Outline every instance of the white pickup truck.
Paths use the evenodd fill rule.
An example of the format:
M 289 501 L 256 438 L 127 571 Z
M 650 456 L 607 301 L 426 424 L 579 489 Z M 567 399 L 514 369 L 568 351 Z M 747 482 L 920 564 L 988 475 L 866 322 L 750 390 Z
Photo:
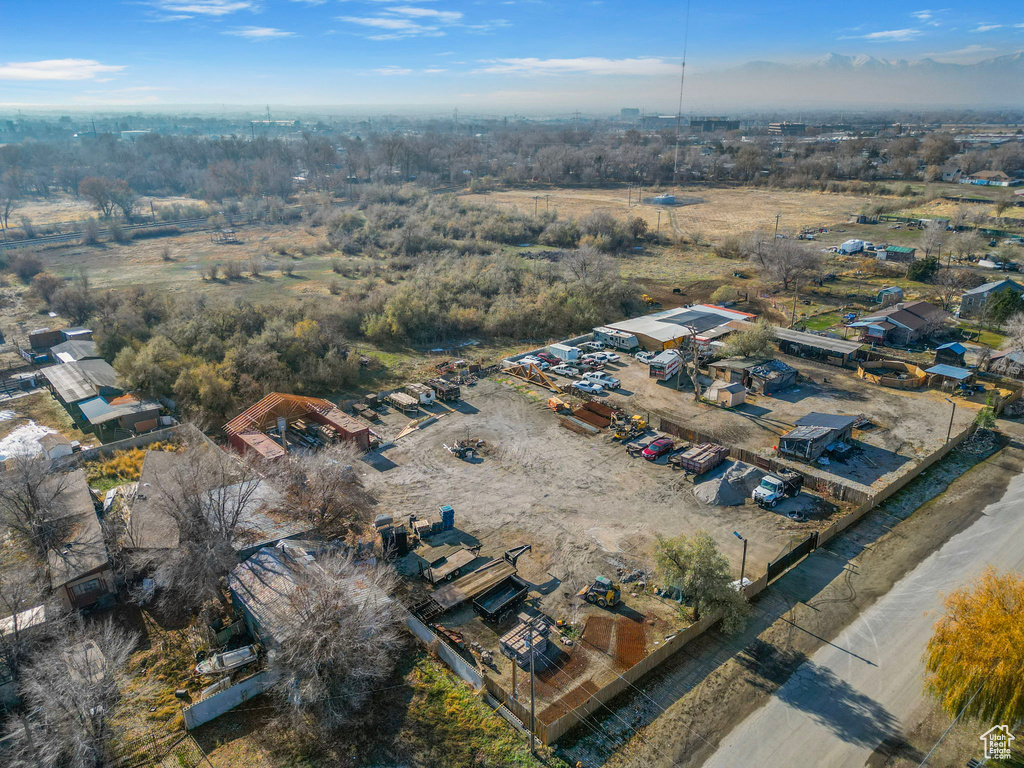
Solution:
M 590 372 L 582 374 L 584 379 L 601 385 L 606 389 L 618 389 L 621 383 L 620 380 L 602 372 Z

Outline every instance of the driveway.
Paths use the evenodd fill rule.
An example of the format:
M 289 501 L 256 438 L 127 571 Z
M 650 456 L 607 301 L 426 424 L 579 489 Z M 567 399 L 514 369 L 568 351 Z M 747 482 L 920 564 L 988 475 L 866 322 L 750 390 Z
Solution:
M 744 765 L 765 768 L 847 768 L 882 765 L 885 753 L 898 752 L 920 760 L 924 755 L 907 755 L 901 734 L 913 726 L 910 719 L 924 698 L 922 655 L 946 594 L 968 583 L 988 565 L 1004 570 L 1024 568 L 1024 475 L 1016 475 L 998 501 L 988 505 L 974 524 L 951 538 L 856 619 L 840 635 L 813 654 L 767 703 L 734 728 L 704 765 L 708 768 L 733 768 Z

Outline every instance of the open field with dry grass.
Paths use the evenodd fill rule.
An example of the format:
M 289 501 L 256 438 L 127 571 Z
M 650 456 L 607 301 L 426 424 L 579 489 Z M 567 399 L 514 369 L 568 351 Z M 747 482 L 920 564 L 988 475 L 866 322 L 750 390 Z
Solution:
M 532 213 L 536 204 L 539 211 L 549 208 L 557 211 L 560 217 L 583 218 L 592 211 L 604 210 L 620 218 L 642 216 L 653 230 L 661 212 L 661 231 L 692 239 L 698 233 L 701 239 L 716 240 L 729 235 L 740 235 L 759 229 L 774 229 L 776 215 L 781 213 L 780 232 L 796 232 L 805 227 L 824 226 L 847 220 L 867 204 L 878 202 L 879 197 L 833 194 L 787 190 L 744 188 L 678 187 L 644 191 L 644 205 L 636 205 L 637 193 L 621 189 L 588 189 L 548 188 L 505 190 L 462 196 L 468 202 L 497 205 L 502 208 L 515 208 Z M 664 192 L 674 194 L 680 203 L 674 206 L 657 206 L 650 203 L 651 196 Z M 631 193 L 634 205 L 628 204 Z
M 28 217 L 36 227 L 73 221 L 79 221 L 98 215 L 95 209 L 85 198 L 64 194 L 59 194 L 46 199 L 20 200 L 11 217 L 11 229 L 19 228 L 21 217 Z M 200 205 L 206 207 L 202 201 L 180 196 L 153 197 L 149 196 L 141 196 L 138 200 L 137 210 L 142 215 L 150 215 L 152 205 L 159 211 L 161 207 L 176 204 L 195 206 Z

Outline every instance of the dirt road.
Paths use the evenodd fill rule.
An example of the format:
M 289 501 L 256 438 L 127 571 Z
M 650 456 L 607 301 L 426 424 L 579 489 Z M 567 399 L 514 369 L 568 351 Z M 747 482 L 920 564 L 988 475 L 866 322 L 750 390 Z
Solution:
M 704 764 L 708 768 L 730 768 L 741 763 L 783 768 L 881 765 L 891 752 L 924 749 L 904 743 L 903 732 L 914 725 L 909 718 L 924 703 L 922 655 L 946 594 L 968 583 L 989 565 L 1005 571 L 1024 568 L 1024 518 L 1019 513 L 1024 497 L 1024 475 L 1016 475 L 998 501 L 988 505 L 976 523 L 954 537 L 924 561 L 832 641 L 813 654 L 771 698 L 769 702 L 735 729 Z M 1007 461 L 1021 462 L 1021 452 L 1006 456 Z

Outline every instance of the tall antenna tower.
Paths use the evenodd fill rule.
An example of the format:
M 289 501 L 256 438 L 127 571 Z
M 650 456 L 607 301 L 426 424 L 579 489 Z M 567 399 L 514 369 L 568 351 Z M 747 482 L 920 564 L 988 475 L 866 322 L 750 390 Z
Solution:
M 677 183 L 679 163 L 679 155 L 681 136 L 681 120 L 683 104 L 683 94 L 685 79 L 685 72 L 688 44 L 688 34 L 690 14 L 690 0 L 687 0 L 686 13 L 684 31 L 684 38 L 683 55 L 681 65 L 681 72 L 677 113 L 677 119 L 674 154 L 673 173 L 673 183 Z

